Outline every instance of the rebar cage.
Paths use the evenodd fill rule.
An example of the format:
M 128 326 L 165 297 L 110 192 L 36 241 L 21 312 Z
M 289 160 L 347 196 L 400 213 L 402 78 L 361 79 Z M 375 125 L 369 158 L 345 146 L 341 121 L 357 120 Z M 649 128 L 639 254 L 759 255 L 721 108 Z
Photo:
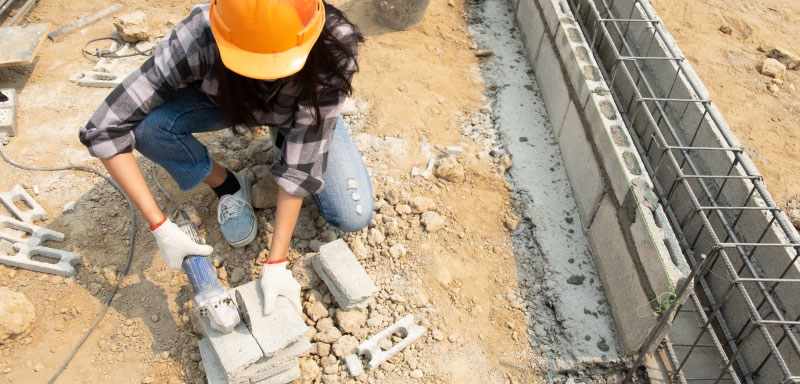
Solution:
M 645 352 L 655 343 L 660 343 L 655 357 L 672 382 L 800 383 L 800 347 L 798 329 L 800 322 L 800 243 L 795 229 L 771 197 L 761 176 L 709 98 L 708 93 L 647 0 L 560 0 L 564 12 L 575 16 L 599 64 L 634 143 L 654 184 L 655 191 L 670 220 L 692 271 L 689 280 L 675 292 L 681 298 L 688 289 L 688 299 L 681 304 L 677 301 L 665 312 L 636 357 L 635 369 L 643 363 Z M 656 335 L 671 324 L 669 336 L 657 341 Z

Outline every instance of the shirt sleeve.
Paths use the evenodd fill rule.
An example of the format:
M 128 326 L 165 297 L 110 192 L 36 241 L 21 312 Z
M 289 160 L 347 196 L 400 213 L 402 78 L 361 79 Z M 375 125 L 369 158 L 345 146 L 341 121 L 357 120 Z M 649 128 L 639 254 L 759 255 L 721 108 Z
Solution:
M 272 165 L 271 172 L 278 185 L 291 195 L 298 196 L 304 196 L 320 193 L 324 187 L 323 175 L 327 166 L 327 157 L 331 147 L 338 118 L 347 95 L 328 87 L 323 87 L 319 92 L 319 116 L 321 123 L 318 129 L 316 113 L 310 101 L 299 101 L 294 116 L 293 124 L 287 127 L 277 127 L 284 138 L 280 159 Z M 341 24 L 334 29 L 333 33 L 345 41 L 352 40 L 352 29 L 347 26 Z M 347 59 L 345 76 L 351 82 L 357 67 L 355 57 Z M 357 41 L 351 41 L 351 49 L 357 55 Z
M 152 111 L 180 89 L 193 82 L 201 79 L 210 69 L 209 54 L 202 49 L 202 45 L 208 46 L 209 33 L 208 28 L 203 28 L 207 12 L 201 7 L 196 7 L 188 17 L 176 26 L 168 37 L 163 40 L 156 46 L 153 56 L 146 60 L 141 67 L 132 73 L 106 97 L 89 121 L 79 132 L 79 139 L 88 149 L 91 155 L 100 158 L 109 158 L 117 154 L 132 151 L 135 141 L 132 128 Z

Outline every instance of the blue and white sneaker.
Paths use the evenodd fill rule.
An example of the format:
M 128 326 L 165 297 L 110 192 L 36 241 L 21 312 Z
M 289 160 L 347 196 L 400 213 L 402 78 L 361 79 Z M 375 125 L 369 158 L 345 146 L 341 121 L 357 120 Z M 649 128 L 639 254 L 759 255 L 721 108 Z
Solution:
M 254 240 L 257 233 L 257 226 L 254 212 L 251 201 L 250 192 L 250 185 L 246 176 L 242 174 L 234 173 L 240 185 L 240 189 L 236 193 L 229 195 L 224 195 L 220 198 L 218 206 L 218 221 L 220 225 L 222 233 L 230 245 L 236 248 L 244 247 Z

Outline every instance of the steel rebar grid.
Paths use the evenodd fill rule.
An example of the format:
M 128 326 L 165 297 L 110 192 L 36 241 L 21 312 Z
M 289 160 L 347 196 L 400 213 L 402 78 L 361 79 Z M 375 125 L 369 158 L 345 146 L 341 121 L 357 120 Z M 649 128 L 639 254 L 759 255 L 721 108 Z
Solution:
M 704 321 L 706 330 L 715 341 L 714 346 L 724 367 L 717 378 L 694 378 L 698 380 L 724 380 L 725 370 L 738 383 L 737 374 L 730 374 L 735 359 L 737 373 L 749 383 L 772 356 L 781 371 L 785 382 L 797 382 L 778 348 L 787 339 L 797 357 L 800 353 L 796 332 L 797 321 L 787 321 L 783 317 L 786 312 L 776 294 L 778 284 L 796 281 L 785 278 L 800 254 L 794 232 L 773 201 L 763 184 L 761 177 L 755 170 L 708 100 L 697 98 L 688 99 L 671 97 L 676 84 L 682 80 L 690 83 L 696 96 L 701 88 L 686 73 L 686 64 L 682 56 L 673 52 L 669 44 L 663 44 L 666 33 L 657 18 L 648 13 L 646 0 L 633 0 L 631 14 L 626 17 L 616 17 L 607 1 L 569 0 L 574 14 L 586 13 L 580 19 L 584 33 L 590 41 L 598 63 L 609 63 L 598 53 L 605 45 L 613 51 L 611 68 L 600 66 L 648 172 L 652 178 L 658 195 L 679 238 L 694 272 L 700 266 L 693 257 L 702 234 L 710 240 L 713 248 L 719 250 L 729 285 L 723 300 L 717 305 L 705 276 L 711 273 L 711 268 L 698 277 L 699 287 L 692 294 L 693 302 L 699 292 L 710 305 L 713 316 Z M 671 51 L 659 59 L 675 62 L 676 71 L 672 86 L 665 96 L 658 94 L 645 73 L 646 61 L 654 59 L 650 53 L 654 43 L 661 43 Z M 764 247 L 782 247 L 796 254 L 778 278 L 763 277 L 754 252 Z M 720 311 L 729 298 L 734 286 L 750 317 L 734 338 Z M 770 350 L 754 372 L 749 371 L 736 344 L 744 345 L 757 328 Z M 717 150 L 728 154 L 730 165 L 725 175 L 704 175 L 692 153 L 701 150 Z M 768 215 L 771 219 L 756 242 L 746 240 L 738 228 L 740 221 L 747 211 Z M 728 180 L 748 180 L 752 187 L 744 203 L 726 206 L 722 195 Z M 646 53 L 636 52 L 627 40 L 632 23 L 643 23 L 650 26 L 652 32 Z M 684 145 L 678 130 L 685 131 L 684 119 L 690 103 L 702 105 L 703 113 L 688 145 Z M 724 136 L 725 144 L 719 148 L 692 148 L 708 118 L 714 125 L 707 128 Z M 680 189 L 693 206 L 680 221 L 672 203 Z M 639 137 L 635 123 L 642 105 L 648 131 L 652 129 L 650 143 Z M 779 230 L 789 241 L 785 243 L 769 244 L 762 243 L 769 230 Z M 663 175 L 659 171 L 664 159 L 674 175 L 669 193 L 665 193 Z M 627 86 L 633 90 L 627 104 L 622 98 L 617 77 L 620 67 Z M 756 306 L 744 283 L 755 283 L 761 295 L 761 302 Z M 783 332 L 777 345 L 766 326 L 780 326 Z M 670 116 L 676 102 L 687 103 L 676 122 Z M 712 320 L 726 338 L 725 345 L 718 341 L 715 330 L 709 326 Z M 733 251 L 741 265 L 737 270 L 725 249 Z M 693 225 L 698 233 L 690 244 L 685 240 Z M 653 142 L 657 145 L 661 155 L 653 166 Z M 751 207 L 755 195 L 764 202 L 767 207 Z M 669 310 L 662 317 L 657 328 L 664 327 L 671 314 Z M 691 352 L 700 345 L 699 336 L 685 357 L 684 364 L 691 356 Z M 640 351 L 648 350 L 649 343 L 659 342 L 651 338 Z M 706 315 L 703 307 L 697 304 L 698 314 Z M 762 316 L 761 311 L 767 303 L 768 314 Z M 754 278 L 741 278 L 743 272 L 749 273 Z M 620 44 L 615 43 L 612 32 L 616 32 Z M 636 10 L 640 10 L 640 19 L 633 17 Z M 723 241 L 716 233 L 722 227 Z M 603 5 L 603 12 L 597 9 L 596 3 Z M 743 339 L 742 334 L 749 326 L 750 330 Z M 721 185 L 712 179 L 723 179 Z M 718 223 L 716 227 L 711 222 L 716 218 Z M 778 320 L 768 320 L 763 317 L 774 317 Z M 710 217 L 704 211 L 714 211 Z M 700 224 L 693 224 L 699 216 Z

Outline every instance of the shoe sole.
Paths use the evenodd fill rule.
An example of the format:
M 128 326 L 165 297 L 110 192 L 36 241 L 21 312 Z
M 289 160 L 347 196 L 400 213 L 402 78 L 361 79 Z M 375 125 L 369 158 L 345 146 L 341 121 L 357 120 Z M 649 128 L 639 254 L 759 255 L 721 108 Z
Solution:
M 257 223 L 255 223 L 250 234 L 248 234 L 248 236 L 242 240 L 235 242 L 229 242 L 230 245 L 235 248 L 240 248 L 246 246 L 254 240 L 257 234 Z

